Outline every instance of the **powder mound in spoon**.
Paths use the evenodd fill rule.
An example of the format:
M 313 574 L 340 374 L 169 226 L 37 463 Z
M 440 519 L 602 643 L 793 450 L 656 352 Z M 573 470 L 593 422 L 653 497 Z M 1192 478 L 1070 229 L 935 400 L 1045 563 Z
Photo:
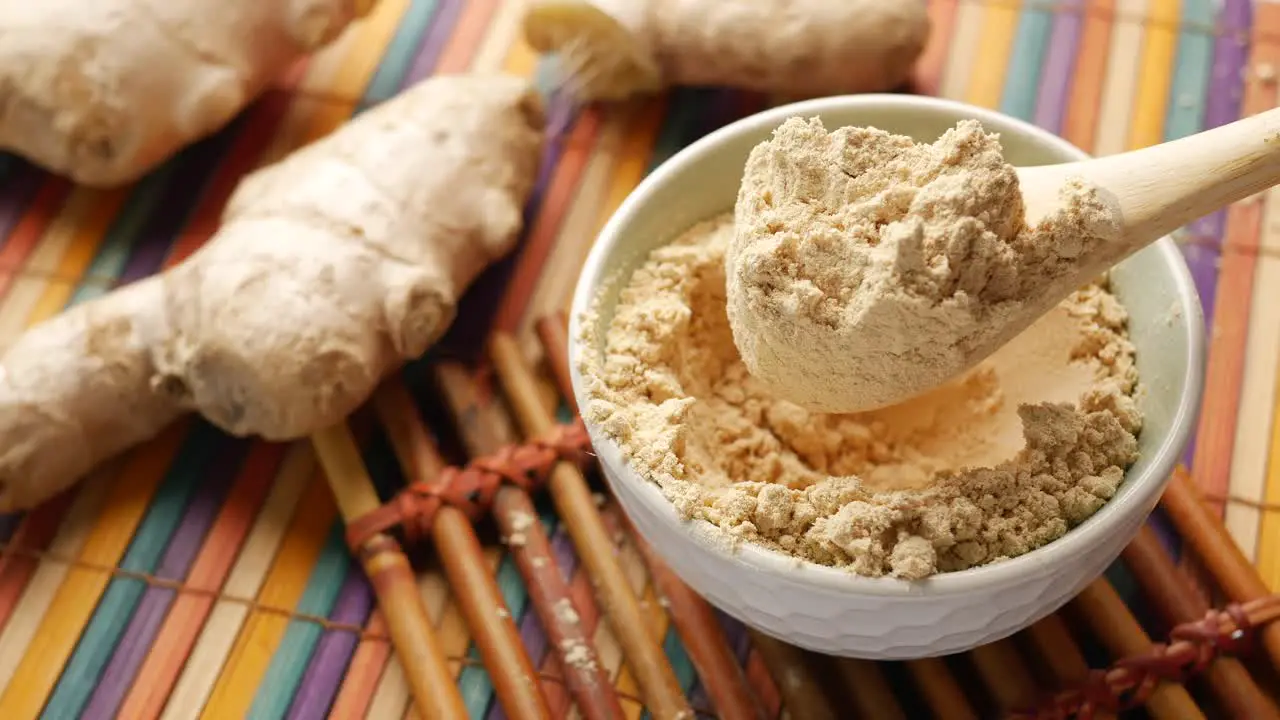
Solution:
M 1116 232 L 1115 219 L 1094 189 L 1073 181 L 1064 188 L 1060 211 L 1027 228 L 1016 170 L 1004 160 L 998 137 L 984 132 L 977 121 L 962 121 L 931 145 L 871 128 L 844 127 L 828 134 L 819 119 L 790 118 L 750 154 L 735 207 L 737 229 L 726 256 L 728 316 L 736 343 L 749 371 L 774 393 L 809 409 L 826 412 L 870 410 L 911 398 L 967 370 L 1026 327 L 1014 319 L 1048 310 L 1068 294 L 1075 261 Z
M 980 565 L 1023 554 L 1053 540 L 1094 513 L 1112 497 L 1136 456 L 1141 417 L 1133 398 L 1137 377 L 1125 310 L 1101 283 L 1081 288 L 986 360 L 940 387 L 903 404 L 859 414 L 818 414 L 777 396 L 747 370 L 735 346 L 726 311 L 725 255 L 733 234 L 733 219 L 728 215 L 695 226 L 674 241 L 651 252 L 634 272 L 609 284 L 621 287 L 617 304 L 605 318 L 603 344 L 585 336 L 578 367 L 586 384 L 585 420 L 618 443 L 629 466 L 660 489 L 684 517 L 709 521 L 736 540 L 753 542 L 810 561 L 870 576 L 890 575 L 914 579 Z M 589 316 L 583 330 L 600 326 Z

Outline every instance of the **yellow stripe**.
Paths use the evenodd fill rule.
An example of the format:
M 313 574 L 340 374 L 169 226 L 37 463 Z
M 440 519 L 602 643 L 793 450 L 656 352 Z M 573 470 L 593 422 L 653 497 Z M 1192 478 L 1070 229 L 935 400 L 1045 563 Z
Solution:
M 0 701 L 7 717 L 34 717 L 38 715 L 111 576 L 104 571 L 77 567 L 70 570 L 47 608 L 36 635 L 40 640 L 30 645 L 14 673 L 9 678 Z M 147 508 L 154 493 L 179 447 L 178 438 L 185 433 L 185 425 L 179 423 L 134 454 L 122 474 L 122 480 L 111 489 L 104 509 L 87 538 L 79 558 L 86 566 L 113 567 L 119 562 Z
M 973 104 L 989 108 L 997 108 L 1001 100 L 1006 73 L 1019 19 L 1019 11 L 1016 6 L 988 4 L 983 11 L 985 20 L 976 50 L 976 55 L 970 74 L 965 100 Z
M 22 594 L 0 637 L 0 678 L 7 684 L 25 655 L 53 599 L 72 568 L 68 563 L 43 560 L 38 565 Z M 61 528 L 48 550 L 53 557 L 67 558 L 79 556 L 88 540 L 93 524 L 107 498 L 109 488 L 114 485 L 120 470 L 121 462 L 113 462 L 105 466 L 85 480 L 61 524 Z
M 1140 80 L 1137 95 L 1134 101 L 1134 112 L 1128 140 L 1129 149 L 1134 149 L 1157 144 L 1163 141 L 1165 121 L 1176 55 L 1177 29 L 1180 13 L 1180 0 L 1151 0 L 1139 73 Z
M 948 55 L 940 85 L 939 92 L 942 96 L 957 100 L 964 100 L 966 90 L 969 86 L 976 53 L 972 50 L 980 43 L 984 22 L 984 5 L 978 2 L 959 2 L 957 7 L 952 40 L 949 45 Z
M 1144 30 L 1140 19 L 1145 16 L 1148 0 L 1119 0 L 1117 4 L 1117 20 L 1113 26 L 1095 142 L 1094 154 L 1105 155 L 1124 151 L 1129 137 L 1130 120 L 1133 116 L 1133 105 L 1138 83 L 1138 73 L 1139 49 L 1143 41 Z
M 304 592 L 312 570 L 337 517 L 332 495 L 324 478 L 314 473 L 297 507 L 301 510 L 295 514 L 258 599 L 259 604 L 272 608 L 293 609 Z M 200 716 L 209 720 L 246 717 L 261 679 L 289 625 L 289 618 L 284 614 L 253 611 L 249 616 Z

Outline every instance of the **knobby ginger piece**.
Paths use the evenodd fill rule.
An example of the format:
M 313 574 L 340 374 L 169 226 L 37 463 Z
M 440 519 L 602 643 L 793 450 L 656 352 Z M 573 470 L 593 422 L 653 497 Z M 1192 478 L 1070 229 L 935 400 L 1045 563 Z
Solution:
M 341 420 L 365 400 L 382 377 L 427 349 L 451 323 L 459 295 L 486 266 L 512 249 L 522 224 L 521 210 L 533 186 L 542 147 L 544 116 L 540 98 L 524 80 L 505 76 L 436 76 L 363 113 L 337 131 L 244 178 L 225 207 L 220 229 L 203 248 L 170 270 L 72 308 L 24 333 L 0 358 L 0 512 L 30 507 L 70 485 L 97 464 L 155 435 L 182 414 L 193 410 L 232 434 L 280 441 L 298 438 Z
M 672 85 L 719 85 L 763 92 L 805 96 L 884 91 L 895 88 L 907 80 L 928 39 L 930 24 L 925 0 L 533 0 L 523 23 L 525 38 L 538 52 L 559 53 L 566 67 L 566 83 L 581 100 L 614 100 L 657 91 Z
M 114 186 L 133 181 L 189 144 L 221 128 L 292 64 L 336 38 L 353 20 L 370 12 L 375 0 L 0 0 L 0 146 L 77 182 L 95 186 Z

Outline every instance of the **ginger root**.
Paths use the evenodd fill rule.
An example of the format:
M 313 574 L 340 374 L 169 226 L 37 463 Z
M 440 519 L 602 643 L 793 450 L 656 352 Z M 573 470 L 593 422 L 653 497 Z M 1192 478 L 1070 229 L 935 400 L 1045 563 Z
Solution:
M 329 135 L 243 178 L 225 208 L 220 228 L 205 246 L 171 269 L 72 308 L 24 333 L 0 358 L 0 513 L 30 507 L 62 490 L 103 461 L 154 436 L 181 415 L 193 410 L 231 434 L 281 441 L 302 437 L 341 420 L 365 401 L 383 376 L 423 353 L 451 323 L 459 295 L 487 265 L 512 250 L 522 225 L 522 208 L 534 184 L 543 143 L 544 108 L 528 82 L 511 76 L 457 76 L 434 77 L 367 111 Z
M 769 93 L 810 96 L 892 90 L 907 80 L 931 30 L 926 0 L 533 0 L 523 19 L 525 40 L 539 52 L 560 54 L 567 87 L 581 100 L 618 100 L 675 85 L 717 85 Z
M 377 0 L 6 0 L 0 3 L 0 148 L 10 150 L 51 171 L 87 185 L 110 187 L 133 181 L 191 143 L 223 127 L 295 61 L 331 42 L 355 19 L 368 13 Z

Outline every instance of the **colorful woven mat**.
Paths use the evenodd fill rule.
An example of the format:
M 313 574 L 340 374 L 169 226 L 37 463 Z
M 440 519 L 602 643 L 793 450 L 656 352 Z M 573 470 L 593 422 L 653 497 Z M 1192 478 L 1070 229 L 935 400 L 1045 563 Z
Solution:
M 410 703 L 405 679 L 380 629 L 367 627 L 374 598 L 359 568 L 349 558 L 331 496 L 307 443 L 285 446 L 235 441 L 194 420 L 103 469 L 72 492 L 23 517 L 0 518 L 0 717 L 9 719 L 403 717 Z M 381 0 L 376 12 L 329 49 L 299 66 L 224 132 L 189 149 L 132 188 L 104 193 L 71 186 L 11 157 L 0 158 L 0 345 L 61 309 L 172 265 L 208 239 L 230 189 L 243 173 L 337 127 L 344 119 L 429 74 L 475 69 L 550 77 L 518 37 L 519 0 Z M 1276 105 L 1280 43 L 1280 5 L 1246 0 L 933 0 L 934 35 L 915 90 L 965 100 L 1035 122 L 1096 153 L 1110 153 L 1178 137 Z M 1273 589 L 1280 589 L 1280 515 L 1265 506 L 1280 503 L 1280 425 L 1274 426 L 1280 349 L 1280 226 L 1270 220 L 1280 198 L 1274 191 L 1197 223 L 1183 245 L 1213 328 L 1204 416 L 1187 456 L 1201 489 L 1221 499 L 1229 529 Z M 474 361 L 478 342 L 490 326 L 515 332 L 536 352 L 530 325 L 539 317 L 565 306 L 581 261 L 601 223 L 648 170 L 707 131 L 764 106 L 759 99 L 717 89 L 682 89 L 641 104 L 576 114 L 555 100 L 551 110 L 566 129 L 551 146 L 519 253 L 484 276 L 438 354 Z M 422 588 L 473 718 L 503 718 L 446 583 L 428 556 L 420 560 Z M 693 704 L 704 711 L 709 703 L 634 550 L 624 541 L 618 551 Z M 494 542 L 487 553 L 533 661 L 550 671 L 547 646 L 514 566 Z M 724 620 L 735 650 L 772 718 L 783 712 L 773 682 L 741 626 Z M 568 539 L 548 505 L 543 511 L 563 571 L 586 606 L 591 593 Z M 375 432 L 365 456 L 376 482 L 387 493 L 402 482 L 384 439 Z M 596 644 L 620 692 L 638 694 L 607 626 L 598 624 Z M 428 390 L 419 392 L 422 412 L 443 437 L 451 432 Z M 1119 565 L 1112 581 L 1129 598 L 1131 584 Z M 425 370 L 415 366 L 406 375 L 416 387 Z M 643 713 L 640 703 L 626 702 L 632 718 Z

